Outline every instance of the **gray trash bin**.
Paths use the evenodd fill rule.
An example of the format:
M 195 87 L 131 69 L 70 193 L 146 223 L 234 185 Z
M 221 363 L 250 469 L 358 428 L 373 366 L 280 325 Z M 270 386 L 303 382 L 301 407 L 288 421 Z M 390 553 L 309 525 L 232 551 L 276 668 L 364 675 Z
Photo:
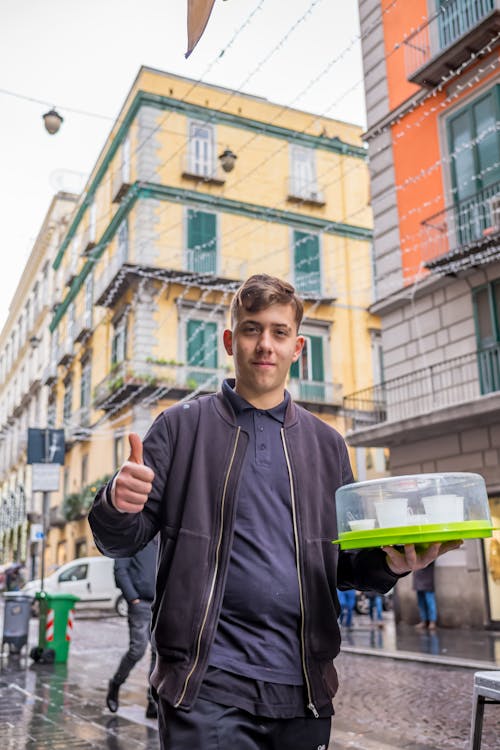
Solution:
M 3 653 L 4 644 L 8 644 L 10 653 L 19 653 L 22 647 L 27 644 L 29 629 L 29 622 L 31 614 L 32 598 L 17 592 L 10 592 L 5 594 L 4 621 L 3 625 L 2 648 Z

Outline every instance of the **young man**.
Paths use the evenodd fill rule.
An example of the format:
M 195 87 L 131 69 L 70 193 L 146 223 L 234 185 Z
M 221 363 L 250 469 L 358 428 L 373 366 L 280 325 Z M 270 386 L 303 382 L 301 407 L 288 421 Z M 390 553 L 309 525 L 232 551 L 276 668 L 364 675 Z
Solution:
M 225 381 L 221 392 L 169 408 L 156 419 L 142 445 L 138 435 L 130 435 L 131 454 L 110 485 L 99 492 L 89 518 L 98 549 L 110 556 L 131 555 L 159 531 L 161 537 L 152 625 L 158 658 L 151 680 L 158 693 L 160 735 L 163 750 L 256 750 L 281 747 L 290 750 L 315 750 L 328 747 L 333 699 L 338 685 L 333 660 L 340 649 L 336 587 L 388 591 L 401 575 L 425 565 L 454 544 L 432 546 L 420 557 L 410 545 L 401 552 L 391 548 L 339 552 L 331 540 L 336 538 L 335 490 L 353 479 L 346 446 L 339 433 L 294 403 L 284 388 L 291 364 L 300 356 L 305 340 L 298 334 L 304 307 L 290 284 L 264 274 L 250 277 L 237 292 L 231 306 L 231 329 L 224 332 L 224 347 L 235 363 L 235 381 Z

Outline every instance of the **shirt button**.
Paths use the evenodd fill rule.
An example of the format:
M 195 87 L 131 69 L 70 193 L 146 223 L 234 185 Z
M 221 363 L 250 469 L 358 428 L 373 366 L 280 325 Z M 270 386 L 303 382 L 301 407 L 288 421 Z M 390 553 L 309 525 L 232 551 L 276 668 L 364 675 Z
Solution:
M 259 429 L 259 431 L 264 431 L 264 430 L 263 426 L 260 426 Z
M 263 450 L 264 450 L 266 446 L 264 446 L 266 445 L 262 443 L 261 445 L 260 443 L 260 449 Z

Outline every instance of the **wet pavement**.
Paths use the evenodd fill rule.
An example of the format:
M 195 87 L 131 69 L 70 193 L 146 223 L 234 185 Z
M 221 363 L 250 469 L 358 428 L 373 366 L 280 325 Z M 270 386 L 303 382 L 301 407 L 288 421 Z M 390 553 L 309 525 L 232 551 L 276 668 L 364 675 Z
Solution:
M 358 616 L 354 629 L 345 632 L 342 652 L 336 661 L 341 685 L 335 704 L 336 714 L 330 750 L 466 750 L 470 724 L 474 670 L 500 669 L 500 632 L 439 630 L 434 634 L 417 634 L 412 627 L 395 626 L 390 613 L 385 613 L 385 629 L 371 628 L 368 616 Z M 106 685 L 128 643 L 127 621 L 118 617 L 102 617 L 77 614 L 68 664 L 47 665 L 35 664 L 23 650 L 21 656 L 7 655 L 7 648 L 0 662 L 0 749 L 5 750 L 37 749 L 159 750 L 156 721 L 145 719 L 147 656 L 135 668 L 120 693 L 120 710 L 113 716 L 105 706 Z M 500 750 L 500 706 L 486 706 L 482 750 Z M 37 645 L 38 620 L 31 620 L 29 646 Z

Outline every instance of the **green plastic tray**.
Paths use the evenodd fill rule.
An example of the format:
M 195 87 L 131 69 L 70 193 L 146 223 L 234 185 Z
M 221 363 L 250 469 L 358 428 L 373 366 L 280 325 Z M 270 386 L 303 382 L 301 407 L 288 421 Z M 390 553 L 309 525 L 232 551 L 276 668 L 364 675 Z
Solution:
M 340 549 L 353 549 L 369 547 L 377 547 L 390 545 L 419 544 L 429 544 L 435 542 L 442 542 L 468 538 L 483 538 L 492 536 L 493 526 L 488 520 L 475 520 L 440 524 L 412 525 L 388 528 L 377 528 L 368 530 L 344 532 L 340 534 L 339 539 L 333 540 L 334 544 L 340 544 Z

